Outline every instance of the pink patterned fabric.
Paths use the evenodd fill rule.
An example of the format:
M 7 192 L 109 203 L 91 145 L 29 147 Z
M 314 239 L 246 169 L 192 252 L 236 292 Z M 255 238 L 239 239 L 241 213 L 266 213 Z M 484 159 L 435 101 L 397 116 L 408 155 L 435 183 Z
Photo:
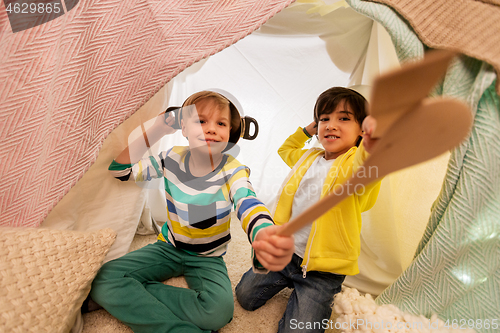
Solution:
M 249 34 L 293 0 L 275 0 L 207 1 L 119 0 L 105 1 L 81 0 L 76 7 L 53 21 L 13 34 L 4 8 L 0 8 L 0 226 L 39 226 L 48 213 L 54 206 L 82 176 L 95 160 L 103 141 L 112 130 L 132 114 L 173 77 L 189 65 L 221 50 Z

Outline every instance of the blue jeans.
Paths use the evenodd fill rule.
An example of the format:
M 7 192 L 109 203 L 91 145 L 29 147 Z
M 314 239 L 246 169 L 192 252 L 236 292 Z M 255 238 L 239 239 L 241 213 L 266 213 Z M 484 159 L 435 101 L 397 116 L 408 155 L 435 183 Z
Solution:
M 324 332 L 326 328 L 331 327 L 330 320 L 334 295 L 341 291 L 341 286 L 346 276 L 316 271 L 308 271 L 305 279 L 300 266 L 302 259 L 294 254 L 291 262 L 281 272 L 270 272 L 266 274 L 256 274 L 251 269 L 243 275 L 235 290 L 237 300 L 244 309 L 251 311 L 258 309 L 277 293 L 286 287 L 294 289 L 290 296 L 285 312 L 279 323 L 278 333 L 290 332 Z

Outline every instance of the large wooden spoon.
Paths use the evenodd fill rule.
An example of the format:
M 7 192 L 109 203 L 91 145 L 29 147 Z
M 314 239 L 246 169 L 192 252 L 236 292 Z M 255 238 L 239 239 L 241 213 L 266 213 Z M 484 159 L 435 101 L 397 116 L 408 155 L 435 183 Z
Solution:
M 399 69 L 387 73 L 376 78 L 373 85 L 369 114 L 377 119 L 377 128 L 372 134 L 372 138 L 378 138 L 383 136 L 386 130 L 390 128 L 396 120 L 403 116 L 414 109 L 427 97 L 438 81 L 445 73 L 451 61 L 456 55 L 456 53 L 448 50 L 434 50 L 426 53 L 422 61 L 406 64 Z
M 335 187 L 331 193 L 303 212 L 294 219 L 283 225 L 277 234 L 289 236 L 315 220 L 344 199 L 355 192 L 362 193 L 366 185 L 388 174 L 433 158 L 459 145 L 467 136 L 471 128 L 472 116 L 468 107 L 461 102 L 450 98 L 426 98 L 417 103 L 413 100 L 413 105 L 409 110 L 401 108 L 399 117 L 391 116 L 389 125 L 384 128 L 383 133 L 372 154 L 350 179 L 343 184 Z M 433 87 L 428 82 L 424 82 L 425 86 Z M 440 76 L 433 75 L 436 81 Z M 407 71 L 402 74 L 407 75 Z M 384 117 L 380 117 L 383 122 Z

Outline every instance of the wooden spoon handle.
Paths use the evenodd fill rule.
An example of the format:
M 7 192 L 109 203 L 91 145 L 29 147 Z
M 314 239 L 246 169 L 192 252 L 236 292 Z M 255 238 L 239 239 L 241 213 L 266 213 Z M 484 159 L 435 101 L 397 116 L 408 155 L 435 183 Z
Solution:
M 290 236 L 310 223 L 311 223 L 350 195 L 352 195 L 360 186 L 364 186 L 376 179 L 375 177 L 358 177 L 354 176 L 343 184 L 336 186 L 331 194 L 329 194 L 314 204 L 297 216 L 297 217 L 285 224 L 278 230 L 277 235 L 286 236 Z M 361 170 L 358 170 L 358 174 L 365 171 Z

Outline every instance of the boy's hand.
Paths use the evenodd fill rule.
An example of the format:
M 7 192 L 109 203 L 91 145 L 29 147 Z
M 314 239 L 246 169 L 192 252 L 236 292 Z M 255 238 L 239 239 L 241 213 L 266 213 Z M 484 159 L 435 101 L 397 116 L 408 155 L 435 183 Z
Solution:
M 255 251 L 255 255 L 259 262 L 267 269 L 271 271 L 280 271 L 290 262 L 294 251 L 294 240 L 293 236 L 279 236 L 275 235 L 277 231 L 281 226 L 274 225 L 261 229 L 258 233 L 252 245 Z
M 173 126 L 175 122 L 175 118 L 174 117 L 173 112 L 164 112 L 157 116 L 154 126 L 158 128 L 163 134 L 163 135 L 175 133 L 177 131 L 176 129 L 171 126 Z
M 307 132 L 308 132 L 310 136 L 313 136 L 317 134 L 317 125 L 315 121 L 313 121 L 313 122 L 306 126 L 305 128 Z
M 375 139 L 371 138 L 371 136 L 373 132 L 376 128 L 377 123 L 376 119 L 371 116 L 367 116 L 364 120 L 361 127 L 363 132 L 363 145 L 366 151 L 371 154 L 375 145 L 378 140 L 379 139 Z

